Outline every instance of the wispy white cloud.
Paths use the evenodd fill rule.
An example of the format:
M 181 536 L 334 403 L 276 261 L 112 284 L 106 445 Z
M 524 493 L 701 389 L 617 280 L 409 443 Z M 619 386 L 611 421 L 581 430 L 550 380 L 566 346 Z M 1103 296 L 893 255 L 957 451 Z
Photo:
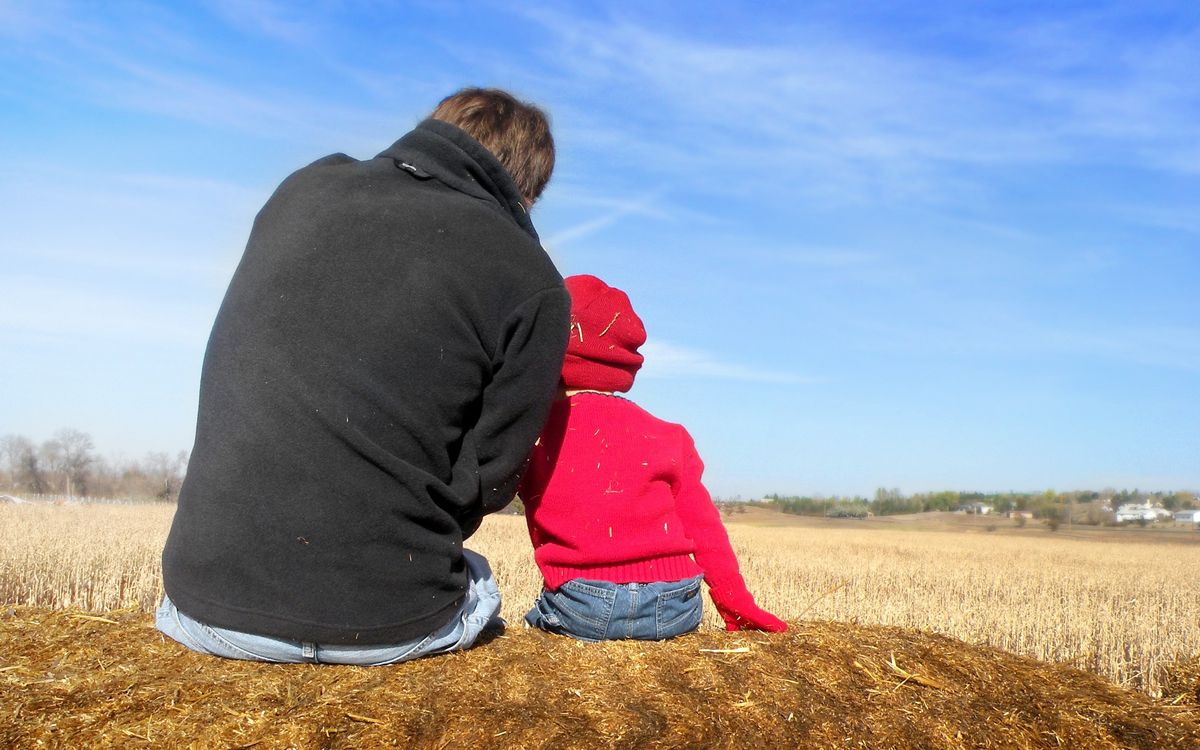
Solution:
M 858 268 L 881 263 L 881 253 L 850 248 L 802 246 L 778 248 L 745 247 L 734 244 L 734 252 L 740 257 L 753 256 L 770 263 L 831 270 Z
M 145 173 L 83 172 L 47 167 L 39 171 L 9 171 L 0 177 L 0 220 L 10 228 L 0 249 L 10 273 L 56 268 L 64 275 L 97 274 L 117 285 L 132 285 L 142 281 L 167 280 L 191 291 L 223 288 L 239 255 L 254 214 L 270 190 L 212 178 Z M 70 208 L 71 222 L 60 221 L 65 206 Z
M 599 205 L 606 209 L 603 213 L 568 227 L 556 231 L 545 239 L 544 243 L 550 251 L 556 251 L 567 245 L 608 228 L 627 216 L 638 216 L 662 219 L 667 216 L 659 207 L 657 194 L 652 193 L 643 197 L 631 200 L 603 199 L 590 198 L 582 201 L 576 198 L 575 203 Z
M 1200 235 L 1200 203 L 1192 201 L 1173 206 L 1160 203 L 1152 205 L 1115 205 L 1110 209 L 1117 215 L 1125 217 L 1131 221 L 1141 225 L 1181 232 L 1194 235 Z
M 351 97 L 331 98 L 297 80 L 295 85 L 271 81 L 271 76 L 247 74 L 258 62 L 220 55 L 180 30 L 188 22 L 172 15 L 170 9 L 150 9 L 145 13 L 125 13 L 119 22 L 98 19 L 87 8 L 58 3 L 31 16 L 32 20 L 13 33 L 25 42 L 26 53 L 20 62 L 50 73 L 63 87 L 106 108 L 153 115 L 275 139 L 337 145 L 343 150 L 368 155 L 388 144 L 380 139 L 398 135 L 396 112 L 351 104 Z M 267 27 L 259 32 L 294 37 L 302 34 L 310 22 L 288 16 L 271 25 L 270 2 L 247 6 L 245 22 Z M 407 119 L 416 119 L 415 110 Z
M 182 71 L 166 65 L 150 67 L 108 50 L 105 55 L 110 67 L 121 75 L 80 73 L 76 80 L 87 86 L 108 105 L 215 127 L 234 129 L 266 137 L 318 144 L 340 144 L 344 150 L 368 149 L 359 156 L 369 155 L 388 144 L 379 142 L 379 135 L 396 129 L 380 111 L 354 107 L 310 96 L 302 91 L 275 88 L 254 90 L 207 74 Z
M 40 33 L 53 25 L 54 19 L 66 12 L 69 4 L 60 0 L 0 0 L 0 37 L 25 38 Z
M 812 305 L 831 304 L 840 307 L 851 297 L 868 294 L 879 294 L 881 289 L 890 294 L 899 289 L 911 289 L 926 285 L 927 281 L 920 271 L 920 260 L 895 256 L 885 252 L 860 248 L 786 243 L 772 237 L 745 237 L 713 235 L 692 248 L 693 255 L 705 257 L 705 264 L 713 266 L 714 274 L 707 283 L 719 290 L 732 267 L 747 276 L 738 282 L 742 295 L 748 292 L 761 298 L 787 299 L 787 295 L 804 295 Z
M 87 270 L 124 277 L 126 285 L 136 280 L 146 283 L 157 281 L 184 285 L 188 290 L 203 289 L 214 291 L 223 290 L 236 266 L 236 256 L 228 252 L 214 253 L 204 258 L 172 252 L 154 252 L 132 248 L 122 251 L 105 248 L 86 247 L 81 244 L 69 247 L 60 245 L 36 250 L 36 257 L 77 273 Z
M 882 199 L 958 200 L 979 194 L 986 182 L 976 170 L 1010 171 L 1036 164 L 1117 164 L 1187 174 L 1196 174 L 1197 126 L 1200 104 L 1191 71 L 1200 68 L 1195 32 L 1168 41 L 1116 35 L 1099 20 L 1082 15 L 1071 23 L 1032 29 L 1027 25 L 998 34 L 990 25 L 986 56 L 952 56 L 930 49 L 886 48 L 816 23 L 793 29 L 787 43 L 746 44 L 693 37 L 627 17 L 585 20 L 539 7 L 525 15 L 549 31 L 545 55 L 563 69 L 563 84 L 618 95 L 609 112 L 580 113 L 580 128 L 620 133 L 626 153 L 678 178 L 710 175 L 712 188 L 734 193 L 769 176 L 773 185 L 834 203 Z
M 1143 365 L 1180 370 L 1200 374 L 1200 325 L 1140 325 L 1128 324 L 1114 327 L 1109 331 L 1079 330 L 1064 326 L 1051 326 L 1031 341 L 1030 345 L 1050 354 L 1097 357 Z
M 639 374 L 640 377 L 661 378 L 694 378 L 728 380 L 758 383 L 798 384 L 816 382 L 818 379 L 767 368 L 728 362 L 706 351 L 681 346 L 659 340 L 649 340 L 641 349 L 645 362 Z
M 310 4 L 306 3 L 300 5 L 276 2 L 272 0 L 211 0 L 208 4 L 222 18 L 238 29 L 295 44 L 311 41 L 319 30 L 302 13 L 306 10 L 310 10 Z
M 684 209 L 667 203 L 664 190 L 660 189 L 638 191 L 637 196 L 615 196 L 598 191 L 594 186 L 559 182 L 555 180 L 553 199 L 558 203 L 566 203 L 573 206 L 623 211 L 627 213 L 657 220 L 671 220 L 677 218 Z
M 91 285 L 44 277 L 11 275 L 0 278 L 0 298 L 6 301 L 0 308 L 0 330 L 7 336 L 49 336 L 65 340 L 112 341 L 124 346 L 141 346 L 148 342 L 178 344 L 193 350 L 204 345 L 216 308 L 175 302 L 168 306 L 150 296 L 132 297 L 122 290 L 97 288 Z
M 859 320 L 843 342 L 845 348 L 923 356 L 946 357 L 996 358 L 1009 362 L 1025 362 L 1032 359 L 1043 359 L 1048 367 L 1056 367 L 1063 361 L 1114 363 L 1200 373 L 1200 325 L 1187 322 L 1111 322 L 1106 325 L 1098 321 L 1037 319 L 1013 306 L 949 299 L 954 315 L 939 314 L 933 319 L 891 321 L 883 319 Z
M 44 202 L 48 204 L 69 202 L 83 211 L 92 206 L 132 208 L 144 207 L 148 212 L 169 206 L 190 211 L 196 206 L 220 205 L 222 209 L 236 208 L 256 208 L 266 198 L 273 186 L 244 184 L 230 180 L 204 176 L 146 172 L 91 171 L 55 165 L 35 171 L 23 168 L 0 171 L 4 184 L 0 191 L 7 201 L 3 210 L 10 210 L 14 204 Z

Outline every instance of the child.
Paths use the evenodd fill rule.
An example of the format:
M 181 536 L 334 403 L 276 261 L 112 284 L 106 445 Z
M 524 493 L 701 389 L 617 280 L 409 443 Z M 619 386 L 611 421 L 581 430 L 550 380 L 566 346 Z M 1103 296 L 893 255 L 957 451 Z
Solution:
M 756 605 L 741 576 L 719 514 L 701 482 L 702 463 L 685 428 L 658 419 L 616 393 L 629 390 L 643 359 L 636 349 L 646 341 L 646 332 L 625 293 L 585 274 L 565 279 L 572 298 L 570 338 L 562 372 L 562 391 L 533 450 L 520 490 L 536 561 L 544 579 L 544 589 L 525 619 L 531 626 L 589 641 L 629 638 L 658 641 L 696 630 L 701 618 L 700 580 L 708 580 L 711 597 L 729 630 L 752 629 L 782 632 L 787 624 Z

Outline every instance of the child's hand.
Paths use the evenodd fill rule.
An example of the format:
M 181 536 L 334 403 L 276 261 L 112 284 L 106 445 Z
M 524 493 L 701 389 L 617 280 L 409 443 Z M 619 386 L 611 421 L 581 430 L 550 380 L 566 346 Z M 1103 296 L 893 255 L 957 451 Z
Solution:
M 750 603 L 739 607 L 736 611 L 717 604 L 717 610 L 725 621 L 727 631 L 752 630 L 760 630 L 770 632 L 785 632 L 788 626 L 785 622 L 754 604 Z

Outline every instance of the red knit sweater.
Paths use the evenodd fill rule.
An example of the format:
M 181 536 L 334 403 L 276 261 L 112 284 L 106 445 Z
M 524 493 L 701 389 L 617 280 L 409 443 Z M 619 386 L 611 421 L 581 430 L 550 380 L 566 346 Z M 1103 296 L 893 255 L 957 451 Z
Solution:
M 592 393 L 581 393 L 554 402 L 546 427 L 534 448 L 520 489 L 536 561 L 548 589 L 553 590 L 574 577 L 617 583 L 671 581 L 704 574 L 715 602 L 744 602 L 749 596 L 718 513 L 701 481 L 703 466 L 689 434 L 682 426 L 662 421 L 622 397 Z

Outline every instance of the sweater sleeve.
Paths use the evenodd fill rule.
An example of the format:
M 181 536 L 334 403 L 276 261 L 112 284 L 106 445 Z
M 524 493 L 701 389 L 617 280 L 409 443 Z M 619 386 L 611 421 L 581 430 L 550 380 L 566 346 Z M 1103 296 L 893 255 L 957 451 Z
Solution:
M 702 482 L 703 463 L 696 450 L 691 436 L 682 428 L 682 456 L 673 488 L 677 512 L 684 524 L 686 533 L 695 545 L 694 557 L 705 573 L 705 578 L 713 592 L 714 601 L 721 595 L 749 594 L 740 573 L 737 560 L 718 512 Z
M 738 562 L 719 514 L 702 482 L 703 464 L 695 448 L 693 438 L 681 427 L 682 435 L 682 456 L 677 480 L 673 488 L 676 499 L 676 510 L 684 524 L 686 533 L 694 544 L 694 558 L 702 569 L 710 588 L 710 595 L 729 630 L 758 629 L 778 632 L 786 629 L 786 624 L 757 606 L 740 573 Z
M 492 378 L 483 391 L 478 420 L 465 436 L 453 473 L 452 486 L 460 496 L 478 498 L 478 504 L 471 505 L 459 520 L 465 539 L 477 530 L 483 516 L 502 509 L 511 502 L 532 445 L 543 425 L 559 380 L 567 341 L 570 300 L 565 288 L 557 286 L 538 293 L 518 307 L 505 323 L 492 363 Z

